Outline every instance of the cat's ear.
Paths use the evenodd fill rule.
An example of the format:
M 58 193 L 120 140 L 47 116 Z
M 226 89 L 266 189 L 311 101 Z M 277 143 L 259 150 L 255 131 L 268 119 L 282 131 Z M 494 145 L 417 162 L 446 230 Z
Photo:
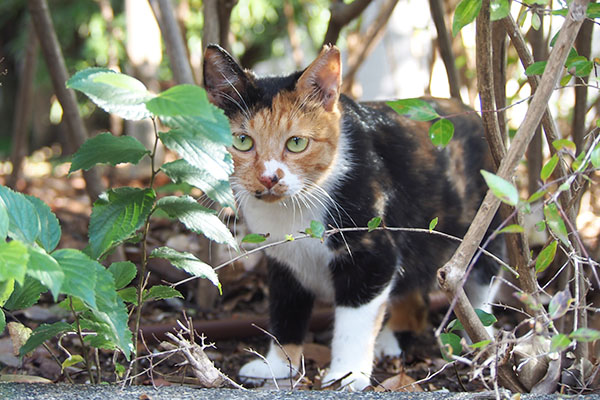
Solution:
M 337 103 L 340 94 L 341 76 L 341 66 L 340 53 L 337 47 L 333 46 L 324 46 L 317 58 L 307 67 L 298 80 L 296 88 L 303 95 L 307 96 L 316 93 L 321 101 L 324 108 L 328 111 L 332 111 Z
M 238 107 L 245 102 L 242 97 L 250 87 L 251 84 L 246 74 L 227 51 L 218 45 L 210 44 L 206 49 L 204 55 L 203 73 L 204 87 L 211 102 L 222 109 L 232 109 Z

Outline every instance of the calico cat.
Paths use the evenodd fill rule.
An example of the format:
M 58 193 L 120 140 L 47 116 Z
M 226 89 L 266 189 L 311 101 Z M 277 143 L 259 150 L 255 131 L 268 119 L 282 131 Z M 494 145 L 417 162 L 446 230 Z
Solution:
M 230 150 L 234 163 L 234 172 L 230 179 L 239 207 L 251 232 L 267 234 L 274 241 L 305 230 L 314 219 L 328 228 L 366 227 L 369 220 L 378 215 L 388 227 L 427 227 L 433 218 L 438 217 L 437 230 L 461 237 L 465 232 L 487 190 L 479 171 L 493 168 L 480 119 L 456 101 L 433 99 L 426 100 L 442 115 L 450 115 L 455 127 L 455 136 L 446 148 L 435 148 L 428 137 L 429 122 L 416 122 L 399 115 L 382 102 L 357 103 L 340 93 L 341 65 L 339 49 L 327 45 L 305 70 L 279 77 L 258 77 L 242 68 L 220 47 L 212 45 L 206 49 L 204 61 L 204 84 L 210 101 L 222 109 L 229 119 L 234 142 Z M 324 385 L 344 377 L 342 384 L 359 391 L 369 385 L 375 355 L 399 355 L 400 349 L 392 331 L 407 329 L 423 329 L 428 307 L 421 296 L 434 286 L 436 271 L 452 254 L 456 244 L 433 235 L 379 230 L 368 233 L 364 230 L 334 234 L 321 241 L 314 239 L 298 240 L 267 249 L 271 331 L 282 346 L 271 344 L 265 361 L 256 359 L 243 366 L 239 374 L 242 379 L 284 377 L 295 374 L 300 364 L 303 341 L 315 299 L 326 300 L 335 305 L 331 366 L 323 381 Z M 468 292 L 480 305 L 489 293 L 488 284 L 498 265 L 482 256 L 469 281 L 476 282 Z M 391 304 L 390 317 L 382 330 L 386 308 Z

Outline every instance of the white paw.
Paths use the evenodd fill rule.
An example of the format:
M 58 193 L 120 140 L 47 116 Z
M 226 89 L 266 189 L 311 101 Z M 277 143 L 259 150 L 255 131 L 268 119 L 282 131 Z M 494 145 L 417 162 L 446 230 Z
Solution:
M 374 350 L 375 358 L 380 360 L 386 357 L 390 357 L 392 358 L 401 356 L 402 351 L 396 338 L 393 331 L 386 326 L 381 330 L 376 339 L 375 344 Z
M 242 366 L 239 372 L 239 378 L 243 383 L 258 384 L 268 379 L 276 379 L 289 378 L 294 373 L 295 375 L 295 369 L 290 368 L 289 364 L 282 363 L 277 361 L 268 363 L 261 359 L 256 359 Z
M 365 372 L 353 371 L 349 376 L 348 373 L 350 371 L 329 371 L 323 379 L 322 387 L 328 386 L 334 383 L 338 380 L 347 375 L 340 383 L 340 388 L 345 390 L 356 391 L 361 391 L 370 385 L 370 375 Z

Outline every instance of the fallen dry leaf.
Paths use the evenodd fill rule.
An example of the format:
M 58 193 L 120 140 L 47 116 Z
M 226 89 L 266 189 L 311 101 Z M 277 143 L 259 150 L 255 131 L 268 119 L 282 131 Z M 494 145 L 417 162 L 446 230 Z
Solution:
M 423 390 L 419 384 L 415 383 L 415 380 L 402 371 L 402 372 L 387 379 L 375 387 L 374 391 L 377 392 L 397 391 L 400 392 L 423 392 Z

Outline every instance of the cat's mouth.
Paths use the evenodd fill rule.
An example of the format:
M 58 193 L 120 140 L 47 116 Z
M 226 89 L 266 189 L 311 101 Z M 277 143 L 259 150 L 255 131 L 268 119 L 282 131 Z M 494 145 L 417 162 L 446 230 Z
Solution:
M 281 200 L 285 198 L 287 196 L 282 195 L 278 195 L 273 193 L 270 191 L 263 192 L 257 191 L 254 194 L 255 198 L 259 199 L 266 202 L 273 203 Z

